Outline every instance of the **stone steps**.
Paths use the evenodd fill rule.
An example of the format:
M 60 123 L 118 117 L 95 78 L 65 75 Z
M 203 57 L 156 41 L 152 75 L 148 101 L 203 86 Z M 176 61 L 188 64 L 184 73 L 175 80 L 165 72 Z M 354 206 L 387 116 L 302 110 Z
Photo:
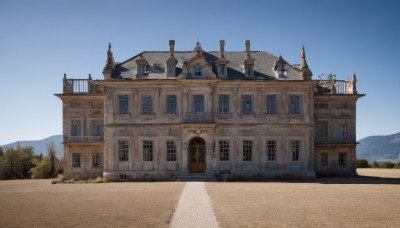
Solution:
M 183 174 L 180 174 L 177 179 L 179 181 L 184 181 L 188 182 L 192 181 L 209 182 L 214 182 L 218 181 L 216 177 L 215 176 L 211 174 L 197 173 L 187 173 Z

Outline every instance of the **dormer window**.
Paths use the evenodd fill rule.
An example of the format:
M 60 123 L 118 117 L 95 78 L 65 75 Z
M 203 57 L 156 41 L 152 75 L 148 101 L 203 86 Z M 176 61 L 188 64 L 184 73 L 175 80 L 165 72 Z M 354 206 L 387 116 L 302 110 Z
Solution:
M 227 68 L 226 64 L 219 64 L 218 69 L 218 74 L 222 76 L 227 76 Z
M 254 76 L 253 65 L 251 64 L 246 64 L 245 67 L 245 76 L 249 77 Z
M 202 67 L 200 66 L 195 66 L 194 69 L 194 77 L 202 77 Z
M 168 64 L 167 67 L 167 76 L 171 77 L 169 76 L 175 76 L 175 64 Z
M 146 70 L 146 65 L 144 64 L 138 64 L 138 76 L 143 76 L 145 74 Z

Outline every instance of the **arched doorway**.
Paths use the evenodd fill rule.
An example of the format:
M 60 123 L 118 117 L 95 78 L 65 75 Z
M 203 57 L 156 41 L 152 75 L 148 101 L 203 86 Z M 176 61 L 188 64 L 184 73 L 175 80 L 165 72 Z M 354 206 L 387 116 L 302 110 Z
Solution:
M 190 140 L 189 145 L 189 169 L 190 173 L 204 173 L 206 167 L 205 163 L 206 149 L 206 145 L 205 140 L 199 137 L 195 137 Z

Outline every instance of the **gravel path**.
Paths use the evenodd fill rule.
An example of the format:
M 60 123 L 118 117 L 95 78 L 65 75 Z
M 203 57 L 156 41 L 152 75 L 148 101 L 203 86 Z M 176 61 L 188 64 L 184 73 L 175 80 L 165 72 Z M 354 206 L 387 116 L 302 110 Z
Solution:
M 174 214 L 170 228 L 191 227 L 191 228 L 202 227 L 210 227 L 215 228 L 219 227 L 218 223 L 215 216 L 210 199 L 208 195 L 203 182 L 187 182 L 182 193 L 176 210 Z

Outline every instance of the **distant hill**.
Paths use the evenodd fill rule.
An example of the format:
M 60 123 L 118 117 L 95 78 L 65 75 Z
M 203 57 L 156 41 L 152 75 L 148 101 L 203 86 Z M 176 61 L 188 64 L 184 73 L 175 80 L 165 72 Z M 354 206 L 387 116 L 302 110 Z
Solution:
M 63 139 L 62 135 L 54 135 L 47 138 L 41 140 L 17 141 L 9 144 L 3 145 L 1 145 L 2 148 L 6 148 L 8 147 L 15 146 L 19 143 L 22 146 L 31 146 L 33 147 L 36 154 L 40 154 L 41 153 L 45 155 L 47 154 L 47 145 L 51 142 L 55 143 L 57 157 L 62 157 L 63 155 L 63 147 L 62 143 Z
M 370 136 L 362 139 L 358 141 L 359 143 L 356 148 L 357 154 L 357 159 L 365 159 L 371 162 L 375 160 L 390 160 L 399 161 L 400 147 L 400 132 L 395 134 L 384 136 Z

